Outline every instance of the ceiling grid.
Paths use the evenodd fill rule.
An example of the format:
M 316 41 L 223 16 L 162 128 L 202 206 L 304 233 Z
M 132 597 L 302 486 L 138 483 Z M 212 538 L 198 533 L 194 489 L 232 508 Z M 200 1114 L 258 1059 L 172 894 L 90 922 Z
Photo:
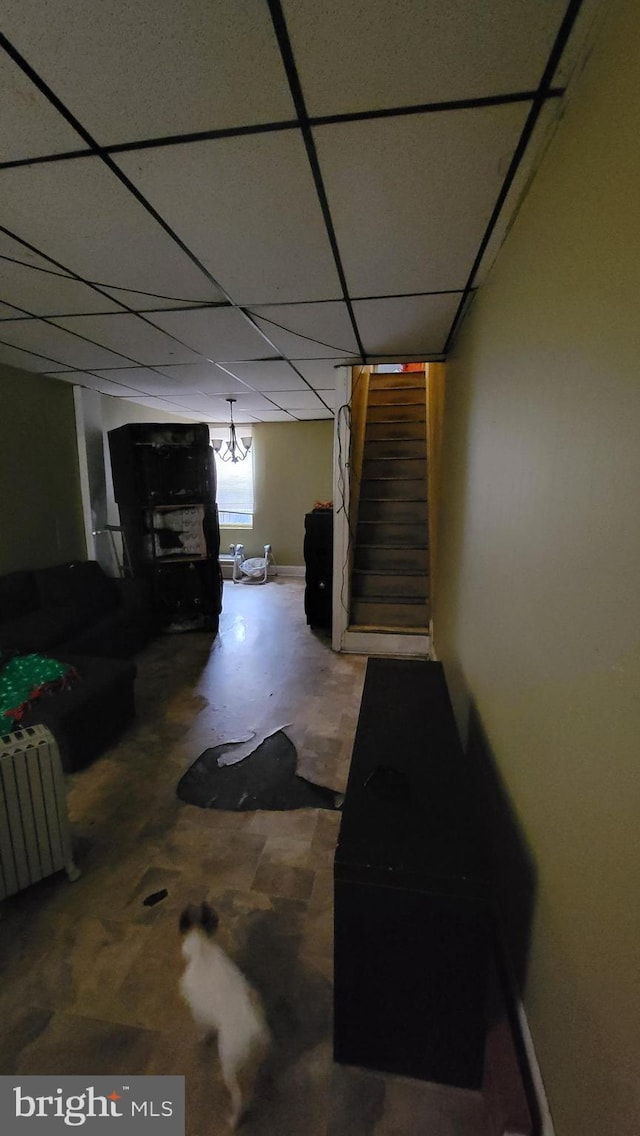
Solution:
M 0 28 L 0 88 L 4 110 L 0 141 L 0 362 L 204 421 L 226 421 L 228 396 L 238 399 L 233 415 L 241 422 L 328 418 L 334 414 L 335 367 L 344 364 L 444 359 L 472 298 L 487 274 L 521 192 L 547 143 L 600 0 L 493 0 L 488 4 L 457 0 L 372 0 L 345 5 L 338 0 L 172 0 L 86 3 L 4 0 Z

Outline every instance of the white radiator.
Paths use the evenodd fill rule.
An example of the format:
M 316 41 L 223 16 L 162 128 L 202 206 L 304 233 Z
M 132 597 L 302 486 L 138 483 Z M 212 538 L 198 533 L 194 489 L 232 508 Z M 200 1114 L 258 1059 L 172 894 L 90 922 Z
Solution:
M 37 724 L 0 737 L 0 900 L 63 868 L 71 880 L 77 879 L 80 874 L 73 861 L 63 772 L 57 743 L 49 729 Z

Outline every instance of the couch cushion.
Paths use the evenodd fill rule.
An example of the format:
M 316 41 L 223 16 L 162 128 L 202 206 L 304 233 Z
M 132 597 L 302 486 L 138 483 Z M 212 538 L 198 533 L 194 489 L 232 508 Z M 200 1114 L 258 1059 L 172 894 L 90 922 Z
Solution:
M 97 561 L 72 561 L 65 564 L 39 570 L 34 573 L 39 596 L 43 607 L 62 607 L 81 605 L 85 614 L 85 619 L 91 615 L 100 615 L 119 605 L 119 594 L 114 581 L 105 575 Z
M 14 620 L 35 610 L 39 605 L 39 597 L 33 572 L 23 571 L 16 571 L 0 577 L 0 624 L 6 620 Z
M 81 605 L 55 608 L 39 609 L 17 619 L 9 620 L 0 625 L 0 647 L 6 649 L 14 649 L 22 653 L 45 652 L 72 637 L 84 627 L 87 617 L 86 612 Z

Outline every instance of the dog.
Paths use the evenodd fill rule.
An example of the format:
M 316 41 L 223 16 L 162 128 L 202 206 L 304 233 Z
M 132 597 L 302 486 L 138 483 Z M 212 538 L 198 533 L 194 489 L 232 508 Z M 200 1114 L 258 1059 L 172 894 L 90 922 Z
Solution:
M 180 981 L 180 991 L 204 1037 L 217 1033 L 218 1052 L 225 1083 L 231 1098 L 230 1126 L 235 1130 L 251 1104 L 257 1076 L 271 1047 L 271 1037 L 261 1000 L 237 966 L 214 939 L 218 924 L 218 915 L 207 903 L 203 902 L 200 906 L 190 906 L 183 911 L 178 925 L 183 936 L 182 952 L 187 964 Z

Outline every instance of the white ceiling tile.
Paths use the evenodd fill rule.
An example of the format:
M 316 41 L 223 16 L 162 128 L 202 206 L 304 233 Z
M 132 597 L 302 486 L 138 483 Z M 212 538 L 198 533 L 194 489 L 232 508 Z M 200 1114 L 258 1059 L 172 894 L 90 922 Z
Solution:
M 63 371 L 67 369 L 66 365 L 43 355 L 29 352 L 2 341 L 4 324 L 0 328 L 0 363 L 31 372 L 52 373 L 56 370 Z
M 504 203 L 486 247 L 472 283 L 476 288 L 485 280 L 499 250 L 514 221 L 520 205 L 529 188 L 530 183 L 551 141 L 562 115 L 563 105 L 560 100 L 549 100 L 542 108 L 523 157 L 519 164 Z
M 239 3 L 235 0 L 135 0 L 102 0 L 97 4 L 60 0 L 48 5 L 36 0 L 3 0 L 3 31 L 97 140 L 103 144 L 293 118 L 293 106 L 266 3 Z
M 579 68 L 579 64 L 585 57 L 599 29 L 600 23 L 606 14 L 609 5 L 601 0 L 582 0 L 579 11 L 574 24 L 567 44 L 562 54 L 560 62 L 553 78 L 554 84 L 563 86 L 568 84 L 572 76 Z
M 76 316 L 54 319 L 56 325 L 95 341 L 140 363 L 152 366 L 165 364 L 195 362 L 199 358 L 197 353 L 134 314 Z
M 16 319 L 25 314 L 18 308 L 16 308 L 9 304 L 0 301 L 0 320 L 11 319 Z M 0 274 L 2 270 L 2 266 L 0 261 Z
M 200 393 L 200 388 L 158 372 L 144 367 L 137 368 L 111 369 L 96 370 L 95 374 L 107 380 L 129 386 L 132 390 L 151 395 L 164 396 L 191 393 Z
M 235 302 L 242 304 L 328 299 L 342 294 L 302 136 L 297 131 L 225 138 L 115 156 L 118 164 L 189 247 L 197 250 L 198 256 Z
M 182 298 L 175 296 L 164 296 L 142 291 L 133 291 L 129 289 L 105 287 L 104 291 L 117 301 L 135 311 L 148 312 L 186 307 L 193 307 L 195 303 L 209 304 L 211 297 L 207 298 L 204 294 L 199 298 Z M 204 292 L 207 286 L 205 282 Z
M 259 358 L 274 354 L 260 334 L 238 310 L 228 307 L 165 312 L 149 314 L 148 318 L 152 323 L 174 335 L 210 360 L 217 361 Z
M 0 329 L 2 339 L 17 347 L 47 356 L 50 360 L 66 365 L 63 369 L 73 367 L 91 370 L 95 367 L 105 368 L 109 366 L 117 366 L 123 361 L 120 356 L 69 333 L 62 329 L 37 319 L 32 320 L 4 321 Z M 48 365 L 44 369 L 51 372 L 52 367 Z
M 495 95 L 537 88 L 566 8 L 566 0 L 545 0 L 544 4 L 523 0 L 443 0 L 426 3 L 422 0 L 357 0 L 346 4 L 343 0 L 284 0 L 284 12 L 308 112 L 313 116 Z M 364 78 L 362 68 L 354 65 L 354 59 L 370 61 L 369 73 Z
M 313 409 L 322 407 L 322 401 L 314 392 L 307 389 L 308 390 L 274 392 L 270 392 L 269 397 L 279 406 L 283 409 L 295 411 L 299 409 Z
M 246 385 L 219 368 L 215 364 L 208 362 L 192 365 L 191 364 L 157 368 L 165 376 L 169 377 L 176 386 L 188 390 L 197 390 L 208 394 L 235 395 L 239 392 L 246 393 L 248 389 Z
M 304 381 L 285 360 L 263 360 L 256 361 L 229 362 L 223 365 L 225 371 L 232 374 L 255 390 L 266 392 L 273 389 L 282 390 L 292 390 L 307 387 Z
M 88 388 L 114 397 L 127 398 L 135 397 L 142 392 L 121 382 L 117 382 L 104 377 L 79 371 L 57 372 L 50 377 L 76 385 Z
M 2 108 L 0 119 L 0 162 L 12 161 L 57 153 L 86 149 L 86 143 L 75 130 L 54 108 L 49 101 L 13 61 L 4 53 L 0 70 L 0 104 Z M 4 23 L 4 6 L 3 2 L 3 32 L 7 35 Z
M 0 214 L 6 227 L 47 255 L 90 282 L 125 288 L 156 291 L 183 299 L 192 296 L 194 302 L 221 299 L 221 294 L 112 172 L 97 158 L 84 158 L 0 170 Z
M 270 409 L 272 410 L 261 410 L 256 416 L 259 421 L 270 422 L 290 422 L 295 420 L 286 410 Z
M 317 357 L 342 358 L 358 353 L 358 346 L 345 302 L 336 302 L 253 306 L 250 310 L 274 344 L 289 358 Z
M 331 389 L 336 387 L 336 365 L 335 361 L 315 359 L 311 360 L 301 360 L 295 359 L 294 364 L 297 370 L 317 389 Z M 359 359 L 352 359 L 348 363 L 358 365 Z
M 351 296 L 364 297 L 459 288 L 464 286 L 529 110 L 529 103 L 328 126 L 314 131 L 329 202 Z
M 316 410 L 310 409 L 297 409 L 291 412 L 297 420 L 310 420 L 333 419 L 334 415 L 331 411 L 322 407 Z
M 160 410 L 185 420 L 190 421 L 207 421 L 207 414 L 197 411 L 192 411 L 171 400 L 151 396 L 137 395 L 124 400 L 130 402 L 156 410 Z
M 233 407 L 233 413 L 234 419 L 238 419 L 238 415 L 244 411 L 251 413 L 258 413 L 263 410 L 275 409 L 274 403 L 270 399 L 255 392 L 249 392 L 236 395 L 236 401 Z M 229 416 L 229 408 L 227 405 L 225 417 L 228 422 Z
M 80 282 L 56 272 L 46 271 L 9 260 L 0 258 L 0 296 L 33 314 L 44 316 L 91 312 L 115 312 L 121 310 L 120 305 Z
M 39 267 L 50 271 L 61 272 L 51 261 L 35 252 L 20 241 L 7 233 L 0 231 L 0 257 L 12 259 L 32 267 Z
M 441 353 L 461 299 L 461 293 L 452 294 L 357 301 L 353 305 L 367 355 L 422 353 L 426 354 Z

